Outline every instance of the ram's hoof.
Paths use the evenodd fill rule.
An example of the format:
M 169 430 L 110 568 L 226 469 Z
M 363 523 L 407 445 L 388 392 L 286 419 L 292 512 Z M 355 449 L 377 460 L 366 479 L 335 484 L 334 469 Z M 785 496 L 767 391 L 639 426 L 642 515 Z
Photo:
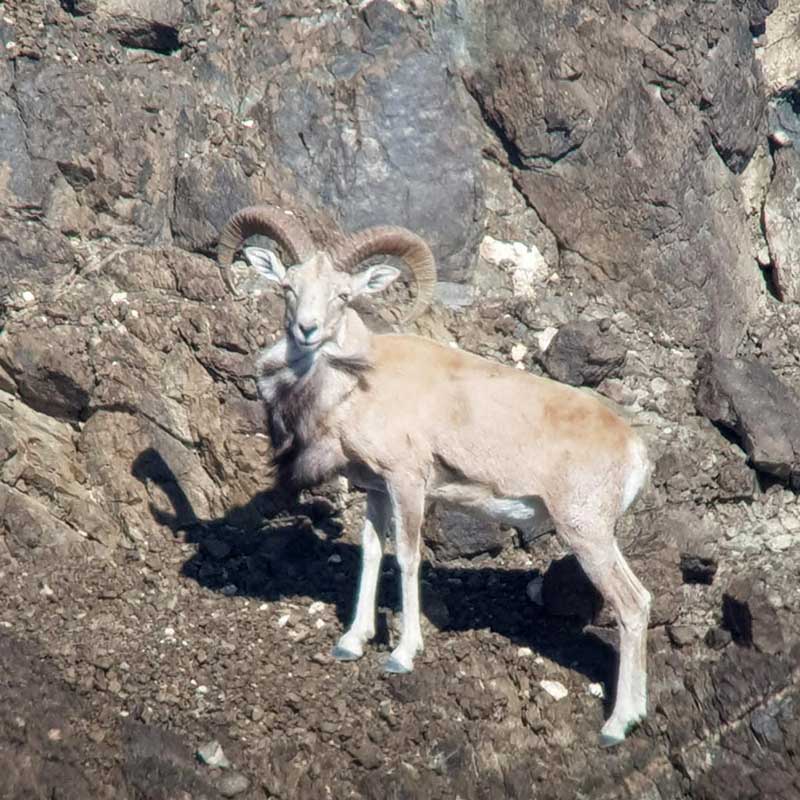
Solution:
M 601 747 L 606 748 L 615 746 L 621 743 L 625 740 L 625 736 L 611 735 L 612 734 L 601 733 L 599 737 L 599 743 Z
M 331 652 L 333 658 L 339 661 L 354 661 L 360 658 L 361 654 L 352 651 L 339 645 L 335 645 Z
M 399 660 L 392 656 L 389 656 L 384 663 L 384 671 L 389 673 L 398 674 L 406 674 L 412 672 L 412 668 L 403 664 Z

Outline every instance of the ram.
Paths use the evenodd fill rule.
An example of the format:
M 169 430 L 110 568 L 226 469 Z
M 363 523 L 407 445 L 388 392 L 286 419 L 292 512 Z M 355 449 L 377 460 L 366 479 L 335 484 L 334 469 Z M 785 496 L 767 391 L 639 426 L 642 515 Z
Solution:
M 375 631 L 376 590 L 385 536 L 393 532 L 401 578 L 403 625 L 399 642 L 384 665 L 388 672 L 409 672 L 422 646 L 419 591 L 420 532 L 427 500 L 435 500 L 524 529 L 549 518 L 619 620 L 619 667 L 614 707 L 600 734 L 602 744 L 617 744 L 646 713 L 646 639 L 651 597 L 627 564 L 615 541 L 615 525 L 646 482 L 650 466 L 643 444 L 630 427 L 602 403 L 576 389 L 412 335 L 372 334 L 350 304 L 359 296 L 384 290 L 400 273 L 396 267 L 380 263 L 351 275 L 353 268 L 374 256 L 393 256 L 404 262 L 416 281 L 416 297 L 407 319 L 416 316 L 430 304 L 436 275 L 432 252 L 422 239 L 402 227 L 374 227 L 352 235 L 330 251 L 318 250 L 297 219 L 273 207 L 252 207 L 235 214 L 220 235 L 220 263 L 227 283 L 233 255 L 246 239 L 257 233 L 271 237 L 291 264 L 287 269 L 274 252 L 256 247 L 244 249 L 249 263 L 267 278 L 281 284 L 285 299 L 285 337 L 261 354 L 257 364 L 259 389 L 268 411 L 271 437 L 282 479 L 307 486 L 341 473 L 367 493 L 367 511 L 362 533 L 362 567 L 354 620 L 333 650 L 339 660 L 358 659 Z

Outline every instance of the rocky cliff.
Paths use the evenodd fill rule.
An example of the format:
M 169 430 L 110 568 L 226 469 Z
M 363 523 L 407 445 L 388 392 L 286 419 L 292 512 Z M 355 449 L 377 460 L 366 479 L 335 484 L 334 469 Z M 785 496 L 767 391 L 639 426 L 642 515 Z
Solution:
M 691 2 L 396 0 L 250 3 L 243 0 L 11 0 L 0 8 L 0 591 L 0 634 L 30 641 L 8 650 L 21 666 L 36 647 L 69 693 L 85 694 L 70 736 L 96 754 L 78 778 L 115 796 L 215 796 L 221 781 L 177 756 L 141 753 L 142 734 L 119 728 L 119 713 L 151 726 L 171 725 L 185 738 L 228 737 L 254 797 L 543 797 L 579 793 L 613 797 L 795 797 L 799 791 L 796 674 L 800 505 L 800 8 L 794 0 Z M 440 268 L 436 303 L 415 330 L 468 350 L 596 390 L 621 406 L 647 439 L 655 466 L 652 484 L 619 535 L 654 597 L 651 720 L 612 756 L 594 748 L 603 702 L 587 692 L 612 670 L 607 615 L 554 538 L 536 543 L 441 512 L 433 516 L 424 593 L 433 630 L 418 675 L 387 683 L 374 663 L 344 669 L 324 656 L 349 611 L 357 564 L 358 499 L 333 487 L 294 504 L 275 486 L 254 375 L 255 353 L 278 336 L 282 311 L 273 290 L 239 267 L 245 300 L 227 294 L 213 258 L 218 232 L 233 210 L 260 201 L 280 204 L 303 219 L 321 244 L 371 223 L 405 224 L 429 240 Z M 20 756 L 50 738 L 15 728 L 19 714 L 2 722 L 0 756 L 11 797 L 28 785 L 51 792 L 47 770 L 25 769 Z M 553 701 L 540 682 L 558 678 L 571 698 Z M 396 601 L 388 584 L 383 602 L 388 641 Z M 164 780 L 150 784 L 142 759 L 153 758 Z

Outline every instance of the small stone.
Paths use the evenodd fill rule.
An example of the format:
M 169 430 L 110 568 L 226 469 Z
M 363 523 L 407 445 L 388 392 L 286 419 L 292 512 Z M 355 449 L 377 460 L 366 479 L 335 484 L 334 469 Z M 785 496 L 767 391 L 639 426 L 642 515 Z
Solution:
M 40 595 L 49 599 L 53 599 L 55 594 L 52 588 L 45 582 L 44 582 L 40 590 Z
M 768 544 L 769 549 L 775 552 L 782 552 L 792 547 L 796 540 L 796 537 L 789 533 L 785 533 L 777 536 L 770 540 Z
M 239 772 L 232 772 L 225 775 L 218 781 L 217 786 L 218 790 L 222 796 L 227 798 L 236 796 L 248 790 L 250 786 L 250 781 L 245 775 Z
M 172 627 L 166 627 L 164 630 L 164 635 L 166 638 L 170 638 L 170 639 L 175 637 L 175 629 Z
M 334 553 L 327 559 L 329 564 L 342 564 L 342 557 L 338 554 Z
M 715 650 L 720 650 L 727 646 L 732 640 L 732 634 L 726 629 L 719 627 L 713 627 L 707 631 L 704 640 L 707 646 Z
M 47 736 L 50 741 L 61 741 L 62 737 L 62 733 L 60 729 L 56 728 L 51 728 L 48 732 Z
M 325 625 L 326 624 L 324 620 L 322 618 L 318 618 L 314 623 L 314 627 L 318 630 L 322 629 Z
M 695 628 L 685 625 L 668 625 L 666 630 L 669 638 L 672 644 L 679 648 L 685 647 L 693 642 L 697 637 L 697 632 Z
M 235 596 L 238 591 L 238 587 L 232 583 L 224 585 L 222 589 L 222 594 L 227 597 Z
M 528 647 L 519 647 L 517 651 L 517 657 L 522 658 L 527 658 L 533 656 L 533 651 Z
M 211 740 L 197 750 L 197 756 L 200 761 L 210 767 L 217 767 L 221 769 L 228 769 L 231 765 L 220 744 L 217 740 Z
M 278 619 L 277 624 L 279 628 L 283 628 L 290 622 L 291 615 L 287 613 L 282 615 Z
M 223 560 L 229 556 L 231 552 L 231 547 L 229 543 L 223 540 L 214 538 L 210 538 L 203 542 L 203 548 L 214 560 Z
M 775 654 L 786 649 L 780 618 L 768 599 L 764 586 L 764 581 L 750 575 L 733 579 L 723 596 L 723 623 L 738 644 L 753 647 L 763 653 Z
M 558 681 L 550 680 L 541 680 L 540 683 L 541 688 L 557 701 L 567 697 L 569 693 L 567 688 L 563 684 Z
M 264 718 L 265 714 L 264 709 L 259 706 L 254 706 L 251 710 L 250 714 L 252 721 L 257 722 Z
M 544 580 L 543 576 L 537 576 L 527 583 L 526 592 L 529 599 L 534 603 L 540 606 L 543 606 L 542 588 L 543 589 Z
M 24 304 L 28 305 L 34 302 L 36 296 L 31 292 L 26 290 L 21 293 L 21 298 Z
M 680 553 L 680 567 L 684 582 L 688 584 L 702 584 L 709 585 L 712 583 L 718 568 L 717 560 L 712 556 L 704 556 L 696 554 Z
M 547 327 L 536 335 L 537 341 L 541 352 L 545 352 L 547 350 L 558 331 L 556 327 Z
M 511 357 L 513 362 L 517 363 L 521 362 L 525 357 L 529 349 L 523 344 L 519 343 L 512 346 L 511 351 Z
M 197 686 L 196 690 L 195 690 L 197 694 L 203 695 L 207 694 L 209 690 L 207 686 L 202 684 L 198 686 Z
M 590 683 L 587 687 L 587 693 L 594 697 L 602 699 L 606 698 L 605 697 L 605 690 L 603 684 L 599 683 Z
M 308 615 L 315 615 L 321 612 L 325 609 L 325 604 L 320 601 L 315 601 L 308 607 Z
M 115 305 L 128 302 L 128 297 L 127 292 L 116 292 L 111 295 L 110 300 L 111 304 Z

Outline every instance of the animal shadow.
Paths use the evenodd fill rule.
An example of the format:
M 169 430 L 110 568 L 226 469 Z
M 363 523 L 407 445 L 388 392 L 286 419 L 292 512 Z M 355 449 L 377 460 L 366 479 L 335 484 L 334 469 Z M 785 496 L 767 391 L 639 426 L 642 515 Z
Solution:
M 199 546 L 181 567 L 182 574 L 209 589 L 269 601 L 306 597 L 333 605 L 344 629 L 352 617 L 360 564 L 360 547 L 342 540 L 341 509 L 326 495 L 297 495 L 281 489 L 257 493 L 247 504 L 230 509 L 224 516 L 214 519 L 199 519 L 179 481 L 159 452 L 149 448 L 136 457 L 131 472 L 140 481 L 157 485 L 170 502 L 171 512 L 150 504 L 154 520 Z M 489 629 L 556 662 L 613 688 L 617 665 L 617 652 L 602 636 L 583 630 L 578 621 L 549 615 L 526 597 L 526 587 L 535 574 L 527 570 L 503 568 L 482 560 L 472 568 L 435 563 L 424 559 L 421 570 L 423 608 L 442 633 Z M 393 556 L 384 558 L 378 598 L 378 608 L 399 610 L 399 569 Z M 385 616 L 379 613 L 379 632 L 376 644 L 388 645 Z M 607 709 L 612 700 L 608 692 L 605 702 Z

